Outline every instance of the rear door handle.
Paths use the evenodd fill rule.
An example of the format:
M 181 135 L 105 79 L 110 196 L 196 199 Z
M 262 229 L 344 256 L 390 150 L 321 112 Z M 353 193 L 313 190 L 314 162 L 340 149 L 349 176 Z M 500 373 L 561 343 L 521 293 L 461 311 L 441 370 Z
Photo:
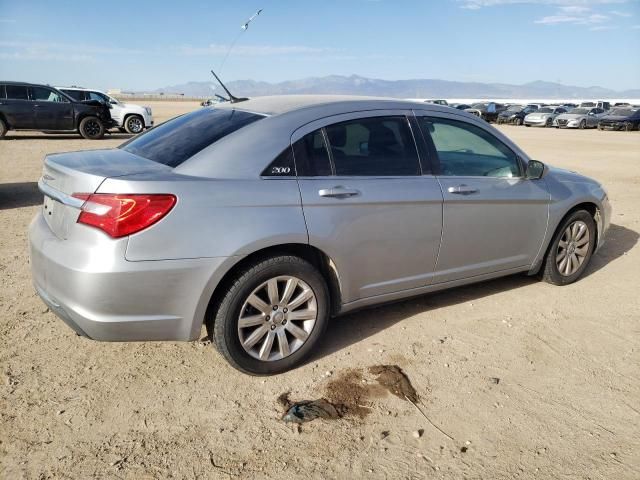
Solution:
M 462 184 L 463 185 L 453 186 L 448 188 L 448 192 L 452 194 L 468 195 L 470 194 L 477 193 L 478 189 Z
M 320 189 L 318 193 L 322 197 L 326 197 L 345 198 L 359 195 L 360 193 L 358 190 L 344 187 L 342 186 L 336 186 L 331 188 L 325 189 Z

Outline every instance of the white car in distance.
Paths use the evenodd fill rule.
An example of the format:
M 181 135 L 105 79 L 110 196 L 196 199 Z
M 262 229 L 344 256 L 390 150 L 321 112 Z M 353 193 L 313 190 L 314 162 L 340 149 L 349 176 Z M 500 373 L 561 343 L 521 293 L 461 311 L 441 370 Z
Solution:
M 56 87 L 77 101 L 96 100 L 105 103 L 110 107 L 110 114 L 120 131 L 132 134 L 137 134 L 154 125 L 152 111 L 150 107 L 127 103 L 123 103 L 99 90 L 89 89 L 78 87 Z

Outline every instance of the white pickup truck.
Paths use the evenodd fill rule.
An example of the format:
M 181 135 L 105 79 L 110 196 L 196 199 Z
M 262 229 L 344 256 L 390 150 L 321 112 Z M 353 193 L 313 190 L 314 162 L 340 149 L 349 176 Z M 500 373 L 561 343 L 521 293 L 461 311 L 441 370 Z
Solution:
M 132 134 L 137 134 L 141 132 L 146 128 L 151 128 L 154 124 L 151 107 L 122 103 L 116 99 L 98 90 L 89 89 L 78 87 L 55 87 L 76 100 L 82 101 L 89 100 L 96 100 L 105 103 L 109 106 L 111 116 L 119 130 Z

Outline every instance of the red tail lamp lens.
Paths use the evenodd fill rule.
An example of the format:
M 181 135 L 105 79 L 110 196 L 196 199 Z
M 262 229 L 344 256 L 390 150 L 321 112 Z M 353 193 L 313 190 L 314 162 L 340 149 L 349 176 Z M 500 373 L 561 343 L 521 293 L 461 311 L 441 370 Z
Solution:
M 96 194 L 74 193 L 73 197 L 84 200 L 77 223 L 88 225 L 102 230 L 114 238 L 124 237 L 141 231 L 151 226 L 167 215 L 176 203 L 176 196 L 169 194 Z

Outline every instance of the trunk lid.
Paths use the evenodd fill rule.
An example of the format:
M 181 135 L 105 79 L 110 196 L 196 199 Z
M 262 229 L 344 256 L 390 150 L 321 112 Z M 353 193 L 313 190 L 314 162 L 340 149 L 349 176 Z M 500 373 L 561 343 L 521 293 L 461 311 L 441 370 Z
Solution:
M 58 238 L 67 239 L 70 228 L 76 223 L 83 201 L 71 197 L 75 193 L 94 193 L 106 178 L 120 177 L 133 174 L 171 171 L 172 168 L 146 159 L 119 149 L 84 151 L 46 155 L 44 162 L 43 175 L 39 182 L 39 186 L 45 196 L 43 208 L 43 214 L 47 223 L 53 232 Z

